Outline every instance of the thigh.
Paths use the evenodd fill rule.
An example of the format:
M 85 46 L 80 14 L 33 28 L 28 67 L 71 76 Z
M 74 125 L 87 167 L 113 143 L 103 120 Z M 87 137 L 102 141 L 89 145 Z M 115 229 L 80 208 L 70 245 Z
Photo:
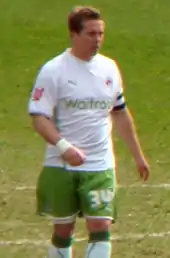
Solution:
M 66 218 L 68 223 L 78 211 L 77 203 L 77 199 L 75 194 L 76 186 L 73 173 L 68 172 L 64 168 L 48 167 L 44 167 L 38 179 L 36 192 L 37 198 L 37 212 L 41 214 L 49 214 L 57 219 L 61 219 Z
M 113 169 L 109 169 L 105 171 L 95 172 L 85 172 L 80 174 L 80 179 L 79 194 L 81 202 L 81 208 L 83 212 L 86 217 L 91 218 L 89 217 L 98 218 L 115 219 L 115 191 L 116 193 L 115 184 L 115 178 Z

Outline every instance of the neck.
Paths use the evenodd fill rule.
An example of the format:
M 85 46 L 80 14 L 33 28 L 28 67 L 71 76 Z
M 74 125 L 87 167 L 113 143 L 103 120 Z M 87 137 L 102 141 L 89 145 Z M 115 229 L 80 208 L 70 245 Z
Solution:
M 81 59 L 83 61 L 90 61 L 91 60 L 93 56 L 92 55 L 88 55 L 82 51 L 75 49 L 77 48 L 72 47 L 70 50 L 70 51 L 72 54 L 73 55 L 79 59 Z

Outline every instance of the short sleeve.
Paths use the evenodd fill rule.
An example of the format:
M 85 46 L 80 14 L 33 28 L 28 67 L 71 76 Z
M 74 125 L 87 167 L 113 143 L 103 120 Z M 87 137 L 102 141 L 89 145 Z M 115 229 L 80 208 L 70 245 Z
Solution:
M 54 78 L 54 74 L 52 73 L 51 68 L 46 65 L 45 65 L 40 71 L 36 79 L 29 101 L 28 110 L 29 114 L 33 115 L 34 114 L 38 114 L 43 115 L 48 117 L 52 117 L 54 109 L 57 103 L 57 88 L 58 86 L 57 79 Z
M 114 84 L 116 91 L 116 95 L 115 102 L 113 106 L 113 109 L 111 110 L 120 110 L 125 108 L 126 106 L 124 95 L 123 85 L 123 81 L 121 75 L 121 74 L 118 67 L 116 63 L 115 64 L 115 70 L 114 75 L 115 81 L 114 79 Z

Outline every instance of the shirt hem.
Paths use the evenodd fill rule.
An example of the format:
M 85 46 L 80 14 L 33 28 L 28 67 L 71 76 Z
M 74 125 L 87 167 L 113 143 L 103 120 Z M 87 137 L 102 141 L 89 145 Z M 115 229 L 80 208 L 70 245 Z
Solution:
M 109 166 L 105 167 L 99 169 L 98 167 L 94 168 L 90 168 L 92 169 L 84 167 L 80 168 L 81 167 L 77 168 L 79 167 L 69 167 L 65 165 L 63 165 L 55 164 L 57 165 L 51 164 L 44 163 L 44 165 L 43 163 L 44 167 L 49 167 L 60 168 L 64 168 L 65 170 L 72 171 L 83 171 L 96 172 L 96 171 L 98 172 L 103 171 L 109 169 L 115 169 L 115 168 L 114 164 L 113 166 Z

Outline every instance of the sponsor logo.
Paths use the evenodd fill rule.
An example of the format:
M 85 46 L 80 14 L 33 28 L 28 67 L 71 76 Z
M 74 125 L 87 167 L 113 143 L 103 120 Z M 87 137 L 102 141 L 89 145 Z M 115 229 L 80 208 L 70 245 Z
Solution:
M 92 98 L 91 99 L 79 100 L 81 99 L 69 100 L 69 99 L 64 101 L 64 106 L 69 109 L 73 109 L 86 110 L 91 110 L 89 109 L 98 110 L 109 110 L 112 106 L 113 104 L 111 100 L 96 100 Z

